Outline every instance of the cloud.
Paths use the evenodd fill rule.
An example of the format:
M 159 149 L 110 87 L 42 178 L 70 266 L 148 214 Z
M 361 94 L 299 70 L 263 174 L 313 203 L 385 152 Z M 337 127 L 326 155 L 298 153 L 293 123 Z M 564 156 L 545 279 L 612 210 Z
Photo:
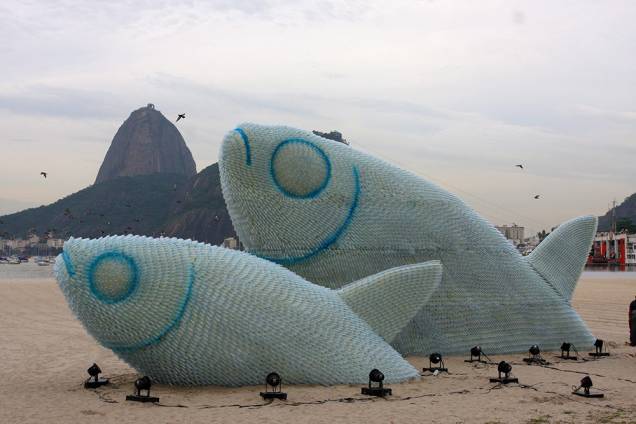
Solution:
M 15 90 L 0 92 L 0 109 L 23 115 L 42 116 L 55 116 L 69 118 L 91 118 L 102 119 L 120 116 L 124 104 L 110 93 L 105 91 L 85 90 L 35 84 Z
M 577 105 L 573 108 L 576 114 L 584 116 L 602 119 L 607 118 L 610 120 L 635 125 L 636 123 L 636 111 L 617 111 L 607 110 L 592 106 L 586 105 Z
M 487 200 L 503 198 L 508 207 L 554 223 L 576 212 L 633 193 L 636 126 L 633 98 L 636 63 L 632 42 L 636 37 L 636 5 L 621 1 L 610 6 L 586 0 L 575 5 L 542 1 L 504 5 L 494 2 L 357 1 L 225 0 L 28 1 L 11 1 L 0 3 L 0 53 L 4 59 L 0 74 L 1 142 L 11 146 L 0 159 L 0 178 L 7 182 L 26 162 L 50 163 L 60 183 L 40 189 L 36 181 L 16 179 L 1 195 L 18 199 L 24 193 L 50 200 L 90 183 L 114 133 L 129 112 L 152 101 L 167 117 L 186 111 L 189 119 L 179 126 L 200 168 L 214 161 L 219 142 L 226 131 L 242 121 L 290 125 L 307 129 L 340 130 L 357 147 Z M 545 192 L 551 203 L 526 202 L 525 192 Z M 512 172 L 511 163 L 527 163 L 524 174 Z

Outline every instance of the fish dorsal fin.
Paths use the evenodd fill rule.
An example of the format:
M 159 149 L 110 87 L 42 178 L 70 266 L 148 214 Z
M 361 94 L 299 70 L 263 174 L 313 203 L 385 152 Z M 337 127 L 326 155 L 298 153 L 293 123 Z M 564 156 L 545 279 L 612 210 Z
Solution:
M 563 223 L 552 232 L 537 246 L 527 258 L 528 263 L 566 300 L 570 301 L 572 294 L 585 264 L 597 227 L 597 219 L 593 216 L 582 216 Z
M 441 282 L 442 268 L 440 261 L 431 261 L 423 263 L 392 268 L 357 281 L 337 290 L 338 294 L 355 313 L 367 322 L 374 331 L 390 343 L 393 339 L 411 320 L 415 315 L 428 301 Z

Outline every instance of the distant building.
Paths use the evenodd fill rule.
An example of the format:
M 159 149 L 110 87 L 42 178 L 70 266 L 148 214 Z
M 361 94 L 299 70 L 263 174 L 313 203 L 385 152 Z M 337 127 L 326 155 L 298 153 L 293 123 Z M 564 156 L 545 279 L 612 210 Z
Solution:
M 243 250 L 241 244 L 238 239 L 234 237 L 230 237 L 223 240 L 222 247 L 229 249 L 238 250 Z
M 506 238 L 512 241 L 515 245 L 521 243 L 524 239 L 524 227 L 514 224 L 511 226 L 506 225 L 494 227 L 501 232 Z
M 48 239 L 46 243 L 47 243 L 48 247 L 57 248 L 62 248 L 64 244 L 64 240 L 62 239 L 50 239 L 52 238 Z
M 598 232 L 594 239 L 592 250 L 590 253 L 592 263 L 613 263 L 621 265 L 636 265 L 636 234 L 605 232 Z

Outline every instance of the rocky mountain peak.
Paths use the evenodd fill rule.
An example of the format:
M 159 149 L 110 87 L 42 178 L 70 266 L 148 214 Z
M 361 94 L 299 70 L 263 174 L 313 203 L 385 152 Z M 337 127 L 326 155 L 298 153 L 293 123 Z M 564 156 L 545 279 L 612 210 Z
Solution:
M 123 176 L 131 176 L 161 173 L 166 173 L 184 175 L 190 177 L 196 174 L 196 166 L 191 153 L 179 131 L 174 124 L 164 117 L 162 113 L 156 109 L 150 102 L 147 106 L 133 111 L 120 127 L 114 137 L 99 170 L 95 183 L 99 183 Z

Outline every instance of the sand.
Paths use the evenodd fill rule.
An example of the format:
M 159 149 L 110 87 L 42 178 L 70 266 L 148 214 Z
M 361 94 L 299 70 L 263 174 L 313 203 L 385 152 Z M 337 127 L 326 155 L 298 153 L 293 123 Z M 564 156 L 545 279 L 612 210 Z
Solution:
M 513 363 L 513 373 L 522 384 L 503 387 L 488 383 L 488 377 L 496 375 L 496 366 L 464 363 L 464 357 L 444 358 L 451 373 L 423 377 L 420 381 L 391 385 L 394 395 L 386 399 L 361 396 L 359 386 L 283 386 L 290 396 L 288 401 L 263 402 L 259 396 L 262 387 L 226 388 L 216 387 L 184 388 L 156 385 L 153 393 L 161 398 L 159 405 L 125 402 L 125 395 L 131 393 L 136 372 L 90 338 L 71 314 L 53 279 L 49 277 L 30 278 L 2 277 L 7 265 L 0 265 L 0 423 L 66 423 L 95 421 L 101 423 L 141 422 L 164 423 L 240 423 L 245 422 L 274 423 L 327 423 L 340 422 L 391 423 L 510 423 L 577 422 L 636 423 L 636 348 L 627 346 L 628 331 L 626 308 L 636 293 L 636 273 L 585 273 L 574 295 L 573 304 L 597 337 L 605 339 L 610 345 L 611 356 L 600 360 L 572 362 L 559 360 L 551 353 L 544 354 L 553 368 L 524 365 L 519 354 L 492 356 L 493 361 L 504 359 Z M 95 390 L 84 390 L 85 369 L 96 361 L 112 381 L 111 385 Z M 596 388 L 605 394 L 605 399 L 586 399 L 570 394 L 572 389 L 586 373 L 590 373 Z M 427 358 L 410 357 L 409 361 L 419 368 L 428 364 Z

